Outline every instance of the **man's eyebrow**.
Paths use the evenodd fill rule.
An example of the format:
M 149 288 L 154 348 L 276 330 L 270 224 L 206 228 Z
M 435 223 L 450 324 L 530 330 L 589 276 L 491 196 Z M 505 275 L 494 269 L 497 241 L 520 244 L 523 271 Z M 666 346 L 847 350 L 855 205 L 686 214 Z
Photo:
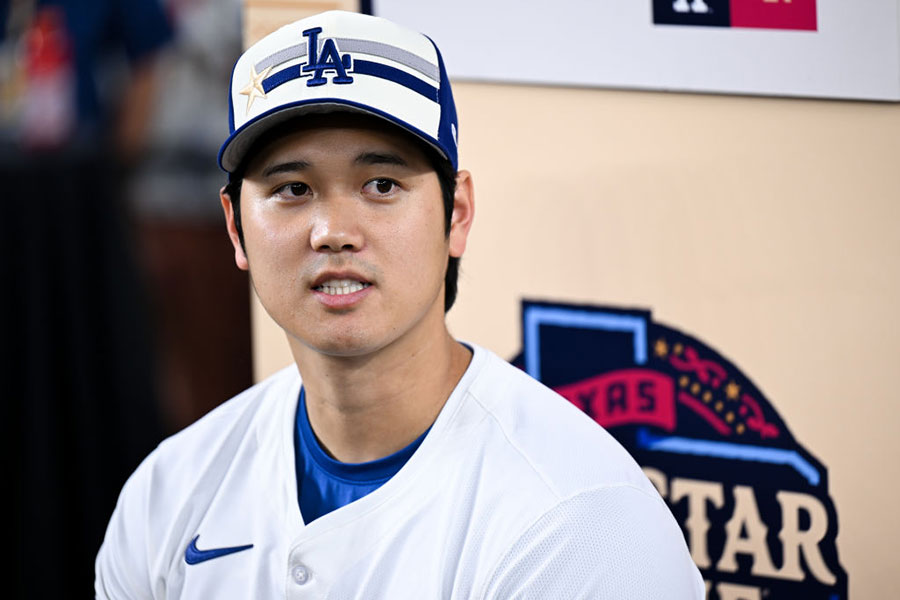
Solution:
M 270 177 L 277 174 L 302 171 L 310 167 L 310 163 L 303 161 L 291 161 L 289 162 L 279 163 L 266 167 L 262 172 L 262 177 Z
M 359 165 L 380 165 L 385 164 L 405 167 L 409 166 L 407 161 L 403 157 L 398 154 L 387 152 L 364 152 L 356 157 L 355 163 Z

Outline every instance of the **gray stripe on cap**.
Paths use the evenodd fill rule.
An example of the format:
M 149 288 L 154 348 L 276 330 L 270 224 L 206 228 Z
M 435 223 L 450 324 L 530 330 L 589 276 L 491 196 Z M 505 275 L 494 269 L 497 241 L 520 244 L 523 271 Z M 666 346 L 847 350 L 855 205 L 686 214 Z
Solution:
M 341 51 L 348 52 L 358 52 L 387 59 L 408 67 L 430 78 L 435 82 L 440 83 L 438 67 L 420 56 L 410 52 L 385 43 L 359 39 L 345 38 L 334 38 Z
M 411 52 L 396 47 L 389 44 L 367 40 L 348 38 L 334 38 L 341 52 L 358 52 L 387 59 L 399 63 L 420 73 L 440 84 L 439 68 L 425 59 Z M 258 73 L 269 67 L 273 67 L 297 58 L 302 58 L 308 54 L 307 43 L 303 42 L 299 44 L 285 48 L 264 58 L 255 64 L 255 68 Z
M 279 65 L 290 60 L 302 57 L 307 55 L 307 43 L 303 42 L 299 44 L 285 48 L 259 61 L 255 66 L 256 72 L 259 73 L 267 68 Z

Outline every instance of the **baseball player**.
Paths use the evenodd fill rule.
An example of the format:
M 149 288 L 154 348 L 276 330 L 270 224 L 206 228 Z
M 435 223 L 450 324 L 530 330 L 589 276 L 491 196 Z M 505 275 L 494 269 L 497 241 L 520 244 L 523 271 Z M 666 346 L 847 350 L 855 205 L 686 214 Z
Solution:
M 254 44 L 237 62 L 231 82 L 231 132 L 218 158 L 230 181 L 220 193 L 238 268 L 248 269 L 261 302 L 286 334 L 296 363 L 242 393 L 159 446 L 134 473 L 123 490 L 96 562 L 96 593 L 99 598 L 324 598 L 335 599 L 412 598 L 529 598 L 700 599 L 705 589 L 671 513 L 631 457 L 601 428 L 559 396 L 482 347 L 453 340 L 444 319 L 455 297 L 456 274 L 474 214 L 472 177 L 457 166 L 457 116 L 441 54 L 429 38 L 377 17 L 331 11 L 288 25 Z

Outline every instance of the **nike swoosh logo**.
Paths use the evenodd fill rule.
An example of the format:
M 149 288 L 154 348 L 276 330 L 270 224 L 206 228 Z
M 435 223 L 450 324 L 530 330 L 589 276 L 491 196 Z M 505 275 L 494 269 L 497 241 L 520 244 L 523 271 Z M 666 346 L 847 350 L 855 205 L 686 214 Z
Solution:
M 205 550 L 198 549 L 196 544 L 199 538 L 199 534 L 193 538 L 190 544 L 186 549 L 185 554 L 185 560 L 187 564 L 194 565 L 209 560 L 250 549 L 254 546 L 251 544 L 240 546 L 217 548 Z

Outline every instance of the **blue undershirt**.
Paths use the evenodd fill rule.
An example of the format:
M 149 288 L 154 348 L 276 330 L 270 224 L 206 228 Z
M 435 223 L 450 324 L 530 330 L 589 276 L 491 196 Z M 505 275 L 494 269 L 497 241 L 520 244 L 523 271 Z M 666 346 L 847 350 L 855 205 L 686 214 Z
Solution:
M 373 461 L 361 463 L 344 463 L 329 457 L 316 438 L 309 423 L 305 399 L 305 390 L 301 388 L 296 419 L 294 441 L 299 503 L 304 522 L 308 524 L 317 518 L 367 495 L 385 483 L 399 471 L 418 448 L 427 435 L 428 430 L 406 447 L 393 454 Z

